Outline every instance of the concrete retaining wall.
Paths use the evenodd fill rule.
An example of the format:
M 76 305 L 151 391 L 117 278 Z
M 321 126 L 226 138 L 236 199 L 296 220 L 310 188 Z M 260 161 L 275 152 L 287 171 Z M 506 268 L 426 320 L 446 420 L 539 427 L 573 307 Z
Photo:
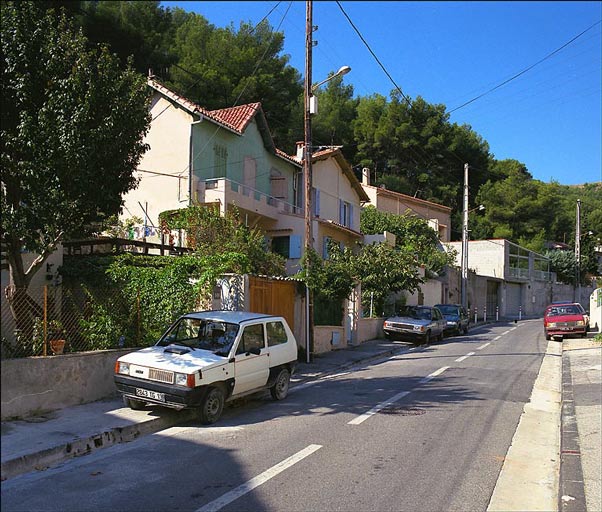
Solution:
M 95 401 L 109 396 L 117 392 L 113 380 L 115 359 L 133 350 L 109 350 L 50 357 L 35 357 L 19 359 L 2 360 L 1 385 L 2 392 L 1 405 L 1 417 L 3 421 L 9 418 L 23 417 L 43 411 L 53 410 Z
M 382 329 L 384 321 L 384 318 L 362 318 L 358 320 L 357 327 L 358 332 L 357 337 L 359 343 L 362 343 L 366 341 L 382 338 L 385 336 Z

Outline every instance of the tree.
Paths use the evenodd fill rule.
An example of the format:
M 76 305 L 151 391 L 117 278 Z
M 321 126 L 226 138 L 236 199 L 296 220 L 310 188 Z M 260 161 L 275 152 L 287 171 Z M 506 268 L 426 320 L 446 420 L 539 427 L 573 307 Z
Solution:
M 286 138 L 293 109 L 303 90 L 299 72 L 288 64 L 289 57 L 281 54 L 284 42 L 284 34 L 273 30 L 266 21 L 255 27 L 247 23 L 241 23 L 237 31 L 233 26 L 218 29 L 200 15 L 190 13 L 175 30 L 175 41 L 172 50 L 177 64 L 171 67 L 169 85 L 208 109 L 219 109 L 252 102 L 261 102 L 269 124 L 277 143 Z
M 453 263 L 454 259 L 452 255 L 444 250 L 439 241 L 437 234 L 428 224 L 425 220 L 413 215 L 398 215 L 377 210 L 374 206 L 369 206 L 362 209 L 360 220 L 361 232 L 365 234 L 382 234 L 385 230 L 396 235 L 396 248 L 412 255 L 416 265 L 424 265 L 428 273 L 437 274 L 443 271 L 444 267 Z
M 170 229 L 183 229 L 186 233 L 188 246 L 194 250 L 197 257 L 206 258 L 228 259 L 230 266 L 226 272 L 263 274 L 273 276 L 285 276 L 285 259 L 272 251 L 266 250 L 264 234 L 257 228 L 250 228 L 241 221 L 238 209 L 234 208 L 229 210 L 222 216 L 217 208 L 197 206 L 190 206 L 184 209 L 165 211 L 160 214 L 161 225 Z
M 1 150 L 2 174 L 1 206 L 2 210 L 1 231 L 15 287 L 25 291 L 33 276 L 61 241 L 67 238 L 90 234 L 98 224 L 120 211 L 124 194 L 136 185 L 134 172 L 146 147 L 143 141 L 149 123 L 147 90 L 144 79 L 131 69 L 121 70 L 118 60 L 106 48 L 88 49 L 86 40 L 64 13 L 59 15 L 53 10 L 45 11 L 32 2 L 6 2 L 1 12 L 2 105 Z M 29 268 L 25 268 L 23 249 L 38 255 Z

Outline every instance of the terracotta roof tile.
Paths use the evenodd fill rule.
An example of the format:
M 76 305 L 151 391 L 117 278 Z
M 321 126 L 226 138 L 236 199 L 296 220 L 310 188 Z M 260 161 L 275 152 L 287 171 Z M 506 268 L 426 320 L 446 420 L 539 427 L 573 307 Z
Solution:
M 238 131 L 242 133 L 258 111 L 261 109 L 261 105 L 258 101 L 257 103 L 248 104 L 222 109 L 210 111 L 210 114 L 216 118 L 234 127 Z

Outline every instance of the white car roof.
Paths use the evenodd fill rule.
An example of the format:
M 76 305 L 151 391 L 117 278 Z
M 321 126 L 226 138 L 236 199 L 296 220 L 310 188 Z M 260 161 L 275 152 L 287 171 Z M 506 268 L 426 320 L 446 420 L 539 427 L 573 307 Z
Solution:
M 262 320 L 272 318 L 280 319 L 282 317 L 258 313 L 238 311 L 212 310 L 212 311 L 191 312 L 182 316 L 184 317 L 220 321 L 229 323 L 238 324 L 248 321 L 261 319 Z

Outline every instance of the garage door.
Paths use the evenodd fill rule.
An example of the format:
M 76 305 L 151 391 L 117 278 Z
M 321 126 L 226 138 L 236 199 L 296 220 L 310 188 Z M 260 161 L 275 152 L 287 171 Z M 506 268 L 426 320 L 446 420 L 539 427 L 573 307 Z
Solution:
M 506 316 L 511 317 L 519 317 L 519 308 L 521 305 L 521 284 L 507 283 L 506 286 Z

